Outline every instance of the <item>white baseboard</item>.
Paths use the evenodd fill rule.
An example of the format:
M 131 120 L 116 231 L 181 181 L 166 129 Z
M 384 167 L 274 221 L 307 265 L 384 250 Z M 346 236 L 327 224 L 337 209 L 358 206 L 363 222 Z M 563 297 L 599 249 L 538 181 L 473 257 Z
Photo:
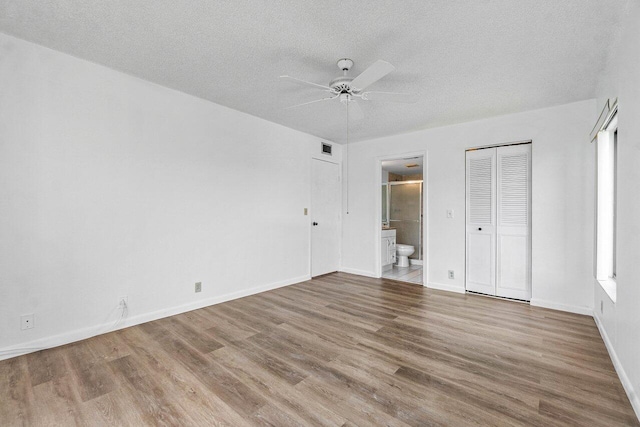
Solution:
M 466 292 L 465 291 L 464 287 L 457 286 L 453 285 L 443 284 L 434 282 L 430 282 L 426 284 L 428 288 L 446 291 L 464 294 Z
M 627 375 L 618 357 L 614 347 L 611 342 L 605 329 L 597 315 L 593 314 L 595 322 L 602 337 L 611 359 L 625 391 L 636 414 L 639 421 L 640 419 L 640 398 L 634 389 L 632 384 Z
M 593 308 L 585 306 L 577 306 L 559 303 L 554 302 L 550 301 L 532 298 L 530 301 L 530 305 L 539 307 L 546 308 L 580 314 L 584 315 L 593 316 Z
M 423 265 L 423 260 L 419 260 L 409 259 L 410 265 Z
M 375 278 L 379 278 L 380 276 L 372 272 L 363 270 L 349 268 L 341 267 L 339 272 L 343 272 L 367 277 Z
M 127 318 L 115 328 L 109 323 L 80 329 L 7 347 L 0 349 L 0 360 L 8 359 L 14 357 L 45 349 L 68 344 L 102 334 L 148 322 L 236 299 L 310 280 L 310 275 L 298 277 L 251 288 L 227 294 L 196 301 L 151 312 L 141 314 Z

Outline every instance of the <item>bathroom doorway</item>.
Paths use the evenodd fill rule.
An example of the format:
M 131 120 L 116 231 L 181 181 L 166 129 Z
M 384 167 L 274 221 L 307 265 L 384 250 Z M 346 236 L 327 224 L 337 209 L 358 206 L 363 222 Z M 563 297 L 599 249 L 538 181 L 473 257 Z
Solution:
M 380 277 L 418 284 L 424 284 L 424 201 L 424 155 L 414 155 L 391 159 L 380 159 L 380 212 L 381 218 L 380 261 Z

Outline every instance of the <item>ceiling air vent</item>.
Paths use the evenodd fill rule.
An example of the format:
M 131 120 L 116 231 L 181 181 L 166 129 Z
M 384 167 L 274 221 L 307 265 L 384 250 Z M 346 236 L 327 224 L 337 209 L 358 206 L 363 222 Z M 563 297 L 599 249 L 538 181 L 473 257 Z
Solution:
M 332 147 L 331 145 L 326 143 L 322 143 L 322 148 L 321 150 L 322 154 L 330 155 L 331 157 L 332 153 Z

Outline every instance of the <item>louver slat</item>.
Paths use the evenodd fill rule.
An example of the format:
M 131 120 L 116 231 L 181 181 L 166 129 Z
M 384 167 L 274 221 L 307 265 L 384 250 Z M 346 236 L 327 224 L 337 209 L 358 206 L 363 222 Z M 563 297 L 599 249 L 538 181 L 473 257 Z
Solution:
M 489 156 L 488 158 L 470 159 L 469 166 L 469 222 L 473 224 L 484 224 L 488 225 L 492 224 L 492 160 Z
M 529 202 L 528 185 L 528 156 L 526 153 L 520 154 L 500 156 L 500 188 L 499 225 L 517 226 L 518 225 L 526 226 L 528 223 L 528 206 Z

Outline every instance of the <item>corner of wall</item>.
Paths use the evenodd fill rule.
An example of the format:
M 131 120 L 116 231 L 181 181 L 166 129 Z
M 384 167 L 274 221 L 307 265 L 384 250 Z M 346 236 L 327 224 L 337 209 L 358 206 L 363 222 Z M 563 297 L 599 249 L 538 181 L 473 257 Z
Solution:
M 464 287 L 457 286 L 453 285 L 444 284 L 433 282 L 429 282 L 426 284 L 427 288 L 445 291 L 457 293 L 461 294 L 465 294 L 465 290 Z
M 380 277 L 373 272 L 364 270 L 355 269 L 346 267 L 340 267 L 339 271 L 341 272 L 362 276 L 373 278 L 378 278 Z
M 593 313 L 594 320 L 602 337 L 615 369 L 620 379 L 624 389 L 639 420 L 640 420 L 640 398 L 634 389 L 633 385 L 619 359 L 614 346 L 600 320 L 596 313 Z
M 582 315 L 593 316 L 593 307 L 585 306 L 580 306 L 564 304 L 551 301 L 534 298 L 530 299 L 530 305 L 538 307 L 551 309 L 569 312 Z

